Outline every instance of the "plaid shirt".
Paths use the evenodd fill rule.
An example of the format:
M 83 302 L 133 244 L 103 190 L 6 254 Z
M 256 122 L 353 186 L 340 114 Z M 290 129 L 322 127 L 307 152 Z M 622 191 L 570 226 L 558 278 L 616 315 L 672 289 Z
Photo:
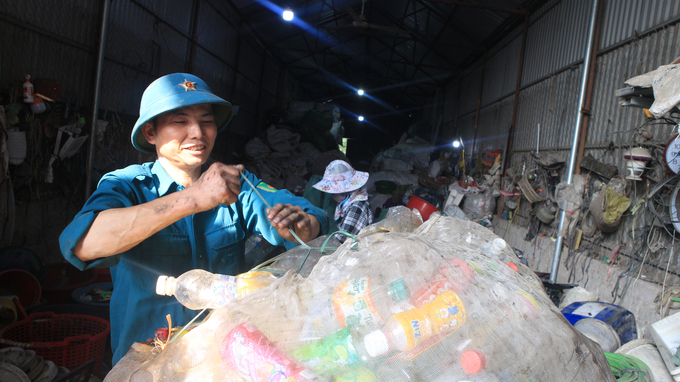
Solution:
M 338 231 L 343 231 L 355 235 L 359 233 L 361 229 L 372 223 L 373 217 L 368 201 L 363 200 L 352 203 L 348 209 L 346 215 L 338 223 Z M 347 237 L 348 236 L 337 234 L 334 237 L 341 242 L 344 242 Z

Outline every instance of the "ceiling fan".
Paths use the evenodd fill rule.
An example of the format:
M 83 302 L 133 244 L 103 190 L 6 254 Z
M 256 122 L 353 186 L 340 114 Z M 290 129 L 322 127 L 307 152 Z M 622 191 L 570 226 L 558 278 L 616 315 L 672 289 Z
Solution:
M 365 30 L 372 29 L 384 31 L 393 33 L 402 34 L 410 34 L 410 32 L 406 30 L 380 25 L 368 23 L 366 20 L 366 17 L 364 13 L 364 7 L 367 0 L 362 0 L 362 4 L 361 13 L 357 15 L 357 14 L 353 8 L 349 6 L 344 7 L 345 11 L 352 17 L 353 21 L 351 24 L 346 24 L 335 27 L 324 27 L 324 29 L 335 30 L 353 28 L 361 29 Z

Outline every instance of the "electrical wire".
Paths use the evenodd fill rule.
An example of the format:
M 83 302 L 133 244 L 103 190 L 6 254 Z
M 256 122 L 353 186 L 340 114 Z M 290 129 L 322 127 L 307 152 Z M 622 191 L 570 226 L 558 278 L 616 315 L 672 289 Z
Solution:
M 605 356 L 616 379 L 621 382 L 653 382 L 654 380 L 653 376 L 648 366 L 642 361 L 635 357 L 626 354 L 610 353 L 604 352 Z
M 675 236 L 673 236 L 673 238 L 669 254 L 668 262 L 664 276 L 663 284 L 662 289 L 662 297 L 665 292 L 665 286 L 671 259 L 672 259 L 674 252 L 674 246 Z M 662 314 L 662 311 L 663 307 L 661 303 L 659 313 Z

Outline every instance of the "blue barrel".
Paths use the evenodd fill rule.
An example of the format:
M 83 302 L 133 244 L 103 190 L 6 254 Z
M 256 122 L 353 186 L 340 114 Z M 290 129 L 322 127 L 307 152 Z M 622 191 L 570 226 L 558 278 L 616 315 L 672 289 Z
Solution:
M 593 318 L 604 322 L 611 326 L 618 334 L 621 340 L 621 345 L 638 338 L 635 317 L 630 311 L 620 306 L 604 302 L 574 302 L 563 309 L 562 312 L 568 321 L 573 325 L 580 320 L 584 318 Z

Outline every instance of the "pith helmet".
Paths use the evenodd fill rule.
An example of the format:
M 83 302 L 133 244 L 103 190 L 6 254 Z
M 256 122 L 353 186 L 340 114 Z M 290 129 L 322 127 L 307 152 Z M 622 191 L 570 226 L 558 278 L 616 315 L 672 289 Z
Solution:
M 131 140 L 135 149 L 144 153 L 155 154 L 155 146 L 149 143 L 142 133 L 141 128 L 144 124 L 159 115 L 166 112 L 183 107 L 201 104 L 212 104 L 218 133 L 225 128 L 233 116 L 232 107 L 230 103 L 215 95 L 204 81 L 192 74 L 174 73 L 159 78 L 150 84 L 144 92 L 140 104 L 140 115 L 132 131 Z

